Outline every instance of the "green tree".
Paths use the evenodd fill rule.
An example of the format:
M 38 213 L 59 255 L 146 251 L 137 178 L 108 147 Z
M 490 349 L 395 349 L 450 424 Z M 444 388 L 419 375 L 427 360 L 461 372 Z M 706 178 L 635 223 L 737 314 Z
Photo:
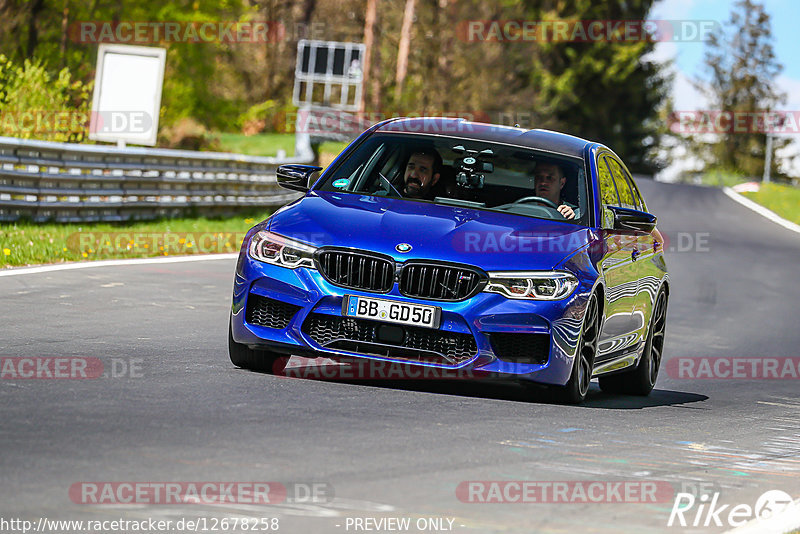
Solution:
M 83 141 L 88 132 L 89 120 L 89 102 L 91 86 L 72 79 L 69 69 L 63 68 L 53 78 L 39 61 L 24 60 L 22 67 L 17 65 L 0 54 L 0 135 L 28 139 L 37 139 L 57 141 Z
M 87 3 L 76 0 L 0 0 L 0 51 L 18 64 L 27 59 L 35 60 L 54 76 L 60 66 L 66 66 L 75 78 L 87 83 L 93 80 L 98 46 L 98 42 L 82 42 L 76 25 L 85 22 L 113 25 L 119 21 L 162 22 L 235 22 L 247 20 L 256 14 L 256 10 L 245 0 L 180 0 L 173 2 L 158 0 L 93 0 Z M 209 126 L 222 129 L 233 129 L 238 115 L 254 102 L 249 102 L 242 71 L 234 60 L 242 47 L 259 45 L 221 42 L 167 42 L 163 41 L 143 43 L 149 46 L 167 47 L 167 61 L 162 102 L 162 125 L 167 126 L 185 118 L 192 117 Z
M 617 152 L 634 172 L 653 173 L 661 164 L 655 156 L 664 127 L 658 113 L 665 103 L 669 80 L 664 71 L 664 66 L 647 58 L 654 47 L 653 40 L 644 38 L 624 39 L 620 32 L 619 39 L 578 42 L 538 41 L 529 61 L 528 78 L 536 93 L 539 112 L 560 130 L 604 143 Z M 526 12 L 532 20 L 576 20 L 645 21 L 652 6 L 653 0 L 615 0 L 598 4 L 589 0 L 533 1 Z
M 713 110 L 732 114 L 761 113 L 772 111 L 785 101 L 785 95 L 776 87 L 775 80 L 783 68 L 777 59 L 773 50 L 770 17 L 763 6 L 752 0 L 740 0 L 734 5 L 725 32 L 710 35 L 704 58 L 705 75 L 695 84 L 707 96 Z M 706 160 L 708 165 L 752 177 L 761 177 L 764 168 L 766 140 L 766 133 L 750 130 L 746 132 L 731 131 L 715 135 L 712 141 L 695 136 L 694 150 Z M 773 150 L 786 145 L 786 140 L 776 139 Z M 778 173 L 777 163 L 773 157 L 773 175 Z

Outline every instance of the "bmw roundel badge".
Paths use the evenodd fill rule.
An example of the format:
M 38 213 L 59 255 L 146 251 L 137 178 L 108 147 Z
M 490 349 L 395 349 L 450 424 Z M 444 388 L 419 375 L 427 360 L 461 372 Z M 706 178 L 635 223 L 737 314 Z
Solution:
M 406 253 L 410 251 L 412 248 L 411 244 L 405 243 L 398 243 L 395 248 L 398 252 L 402 253 Z

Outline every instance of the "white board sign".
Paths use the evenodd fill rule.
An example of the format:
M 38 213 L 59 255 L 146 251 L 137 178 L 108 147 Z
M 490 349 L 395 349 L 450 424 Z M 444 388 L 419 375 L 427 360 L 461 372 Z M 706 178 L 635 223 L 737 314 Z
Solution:
M 91 117 L 89 139 L 100 141 L 152 146 L 156 145 L 166 54 L 166 50 L 162 48 L 107 44 L 101 44 L 99 48 Z

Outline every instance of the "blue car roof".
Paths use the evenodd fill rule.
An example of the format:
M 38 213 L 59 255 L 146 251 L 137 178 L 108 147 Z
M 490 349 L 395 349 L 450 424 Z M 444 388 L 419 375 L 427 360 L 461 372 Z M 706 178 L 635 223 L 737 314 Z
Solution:
M 420 118 L 400 118 L 387 121 L 376 128 L 375 132 L 429 134 L 450 136 L 460 138 L 510 144 L 548 151 L 575 157 L 582 157 L 586 148 L 596 143 L 574 136 L 562 133 L 540 129 L 527 130 L 520 128 L 469 121 L 459 118 L 422 117 Z

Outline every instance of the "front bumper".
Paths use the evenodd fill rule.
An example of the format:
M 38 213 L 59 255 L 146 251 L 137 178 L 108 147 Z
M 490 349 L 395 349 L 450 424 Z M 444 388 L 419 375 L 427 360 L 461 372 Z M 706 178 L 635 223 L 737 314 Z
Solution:
M 400 294 L 396 284 L 390 292 L 378 294 L 335 286 L 326 281 L 318 271 L 306 268 L 290 269 L 253 260 L 244 251 L 240 256 L 235 276 L 231 322 L 234 341 L 256 348 L 260 347 L 292 354 L 313 354 L 336 358 L 364 358 L 446 369 L 468 369 L 481 372 L 512 376 L 545 384 L 564 385 L 569 378 L 586 304 L 592 288 L 591 283 L 583 281 L 572 295 L 561 301 L 510 300 L 498 294 L 482 293 L 463 301 L 443 302 L 409 298 Z M 440 328 L 436 330 L 413 327 L 406 328 L 404 340 L 393 348 L 382 339 L 378 347 L 374 342 L 374 322 L 342 317 L 342 303 L 345 295 L 368 296 L 400 301 L 439 306 L 442 310 Z

